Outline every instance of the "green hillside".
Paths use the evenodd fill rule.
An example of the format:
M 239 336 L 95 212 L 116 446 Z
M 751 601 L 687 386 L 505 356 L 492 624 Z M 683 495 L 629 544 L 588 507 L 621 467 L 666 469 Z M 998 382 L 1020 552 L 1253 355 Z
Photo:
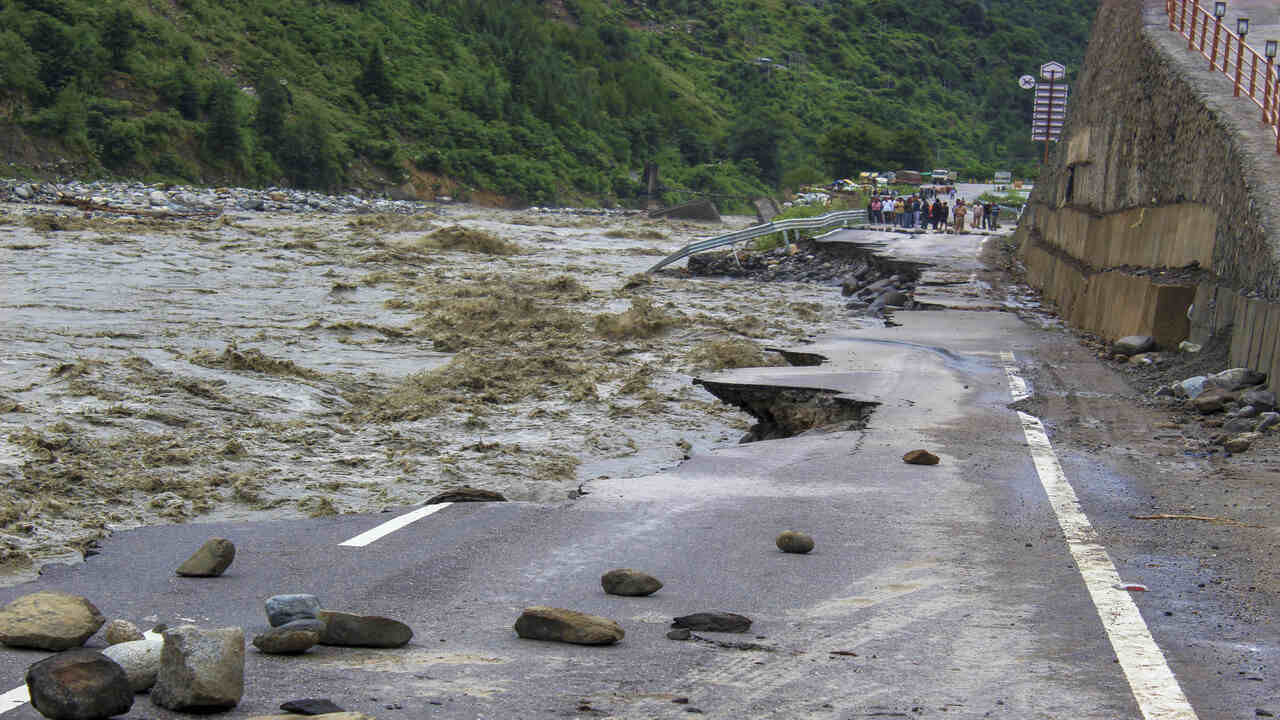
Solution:
M 639 193 L 638 174 L 647 160 L 658 163 L 666 187 L 735 197 L 876 167 L 1018 168 L 1032 173 L 1039 151 L 1029 141 L 1030 96 L 1015 81 L 1051 58 L 1079 68 L 1096 0 L 487 0 L 0 0 L 0 159 L 28 166 L 57 157 L 74 160 L 80 172 L 214 183 L 284 183 L 325 189 L 414 179 L 423 191 L 492 193 L 525 202 L 625 201 Z

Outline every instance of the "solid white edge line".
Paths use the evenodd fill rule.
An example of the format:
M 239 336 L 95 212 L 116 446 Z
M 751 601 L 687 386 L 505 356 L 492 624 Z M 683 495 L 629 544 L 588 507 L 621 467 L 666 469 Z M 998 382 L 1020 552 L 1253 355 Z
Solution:
M 0 714 L 6 713 L 10 711 L 18 708 L 30 701 L 28 688 L 25 684 L 7 692 L 0 696 Z
M 1018 402 L 1030 397 L 1029 389 L 1025 380 L 1017 373 L 1016 360 L 1012 352 L 1006 351 L 1001 353 L 1001 357 L 1004 364 L 1007 375 L 1011 393 L 1014 402 Z
M 452 502 L 445 502 L 422 507 L 383 523 L 339 544 L 339 546 L 352 547 L 364 547 L 416 521 L 450 506 Z
M 1149 720 L 1198 720 L 1195 713 L 1128 591 L 1116 589 L 1121 581 L 1114 564 L 1100 542 L 1059 462 L 1040 419 L 1019 411 L 1019 417 L 1035 468 L 1065 537 L 1070 552 L 1083 579 L 1143 717 Z M 1011 393 L 1017 400 L 1020 391 L 1025 392 L 1026 386 L 1017 375 L 1012 353 L 1007 353 L 1006 361 Z

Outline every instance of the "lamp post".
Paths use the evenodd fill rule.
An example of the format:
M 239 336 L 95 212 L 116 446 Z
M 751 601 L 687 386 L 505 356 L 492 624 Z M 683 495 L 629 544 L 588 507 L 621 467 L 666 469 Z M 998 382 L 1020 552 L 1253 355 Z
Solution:
M 1249 26 L 1249 19 L 1245 17 L 1239 17 L 1237 21 L 1238 49 L 1237 54 L 1237 62 L 1234 85 L 1233 95 L 1237 97 L 1240 95 L 1242 68 L 1243 66 L 1243 51 Z M 1229 47 L 1228 45 L 1227 56 L 1224 60 L 1224 70 L 1229 63 Z
M 1280 45 L 1276 40 L 1266 40 L 1264 52 L 1266 59 L 1266 64 L 1264 91 L 1263 116 L 1264 123 L 1271 123 L 1271 119 L 1273 63 Z
M 1226 13 L 1226 2 L 1214 2 L 1215 29 L 1212 46 L 1210 70 L 1216 70 L 1216 60 L 1218 44 L 1221 28 L 1222 19 Z

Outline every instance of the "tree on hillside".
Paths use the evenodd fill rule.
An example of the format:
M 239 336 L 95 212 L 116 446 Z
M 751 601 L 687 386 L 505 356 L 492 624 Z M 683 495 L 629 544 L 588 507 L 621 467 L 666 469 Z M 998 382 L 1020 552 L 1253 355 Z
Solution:
M 226 78 L 214 85 L 210 94 L 208 111 L 207 150 L 219 159 L 235 161 L 243 148 L 243 139 L 241 135 L 242 117 L 239 104 L 240 90 L 234 82 Z
M 763 115 L 755 115 L 741 122 L 731 134 L 729 145 L 729 154 L 736 161 L 751 159 L 759 169 L 761 179 L 771 185 L 776 185 L 780 179 L 780 144 L 783 138 L 783 133 L 776 119 Z
M 136 31 L 137 21 L 132 12 L 128 8 L 118 7 L 106 20 L 102 34 L 101 43 L 109 54 L 111 65 L 114 69 L 124 70 L 128 54 L 134 47 L 137 40 Z
M 882 129 L 869 123 L 860 123 L 849 127 L 832 129 L 820 138 L 818 146 L 819 157 L 834 178 L 844 178 L 856 176 L 858 172 L 877 169 L 888 161 L 885 156 L 886 134 Z
M 368 100 L 379 105 L 386 105 L 392 102 L 394 95 L 394 90 L 387 71 L 384 51 L 381 42 L 375 42 L 371 48 L 356 83 L 356 90 Z
M 292 97 L 288 88 L 274 75 L 266 74 L 256 84 L 258 99 L 258 108 L 254 123 L 255 128 L 262 139 L 272 144 L 278 143 L 282 137 L 286 119 L 292 106 Z

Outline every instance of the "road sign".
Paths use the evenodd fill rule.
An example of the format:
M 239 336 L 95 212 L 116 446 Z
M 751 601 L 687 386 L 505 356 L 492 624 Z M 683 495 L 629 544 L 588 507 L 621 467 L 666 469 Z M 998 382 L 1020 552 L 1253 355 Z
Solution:
M 1025 90 L 1035 89 L 1037 82 L 1034 76 L 1030 75 L 1022 75 L 1018 82 L 1021 88 Z
M 1054 82 L 1065 79 L 1065 73 L 1066 69 L 1064 65 L 1055 61 L 1051 61 L 1042 65 L 1040 69 L 1040 75 L 1042 79 Z

